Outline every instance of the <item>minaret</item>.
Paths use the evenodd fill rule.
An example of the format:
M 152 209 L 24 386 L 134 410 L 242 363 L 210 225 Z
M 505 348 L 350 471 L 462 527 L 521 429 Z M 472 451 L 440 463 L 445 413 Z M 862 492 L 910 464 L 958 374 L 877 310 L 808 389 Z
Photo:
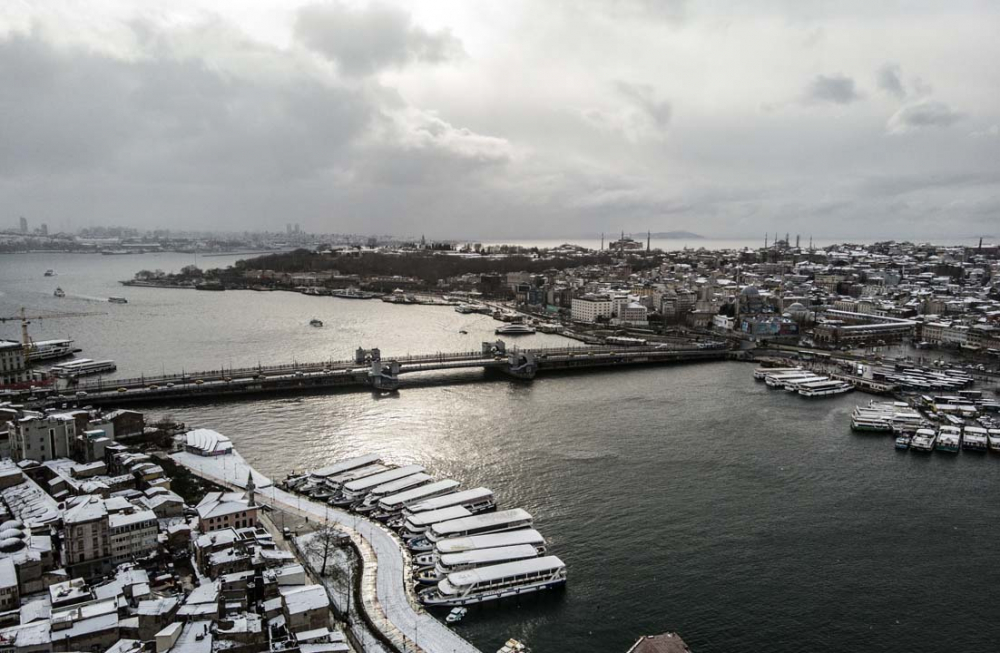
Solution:
M 647 253 L 651 251 L 651 232 L 647 230 Z M 980 243 L 980 248 L 981 246 L 981 241 Z
M 603 251 L 604 247 L 604 235 L 602 231 L 601 236 L 601 243 L 600 250 Z
M 765 233 L 765 243 L 764 248 L 767 249 L 768 247 L 768 235 L 769 234 Z
M 800 247 L 800 235 L 797 234 L 796 239 L 796 249 L 799 249 Z
M 246 488 L 248 499 L 248 507 L 256 507 L 255 496 L 255 486 L 254 481 L 252 476 L 252 472 L 248 472 L 248 478 Z

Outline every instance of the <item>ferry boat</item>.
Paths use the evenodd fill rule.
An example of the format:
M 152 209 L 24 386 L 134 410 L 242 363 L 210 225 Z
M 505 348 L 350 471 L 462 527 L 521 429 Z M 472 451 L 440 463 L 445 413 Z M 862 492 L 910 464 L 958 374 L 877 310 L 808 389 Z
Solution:
M 994 429 L 992 428 L 988 430 L 988 445 L 990 450 L 995 452 L 1000 453 L 1000 429 Z
M 330 294 L 333 297 L 349 299 L 372 299 L 378 297 L 378 293 L 362 291 L 352 287 L 347 289 L 336 289 L 331 291 Z
M 988 430 L 983 428 L 974 426 L 966 426 L 963 431 L 962 448 L 966 450 L 986 452 L 988 448 Z
M 523 545 L 530 545 L 534 547 L 538 556 L 543 555 L 546 551 L 546 543 L 544 537 L 535 529 L 524 529 L 490 534 L 445 539 L 436 543 L 433 551 L 414 557 L 414 564 L 419 567 L 425 567 L 434 566 L 440 556 L 444 555 L 461 553 L 481 549 Z
M 70 339 L 53 339 L 55 340 L 36 341 L 32 342 L 28 352 L 27 361 L 35 361 L 46 360 L 64 357 L 72 354 L 74 351 L 72 346 L 74 341 Z
M 567 579 L 565 564 L 556 555 L 489 566 L 451 574 L 436 586 L 421 591 L 418 595 L 421 602 L 429 606 L 463 606 L 551 589 L 565 584 Z
M 484 487 L 479 487 L 424 500 L 404 508 L 403 513 L 404 517 L 423 512 L 427 512 L 457 505 L 464 507 L 474 514 L 485 512 L 495 508 L 496 504 L 493 491 Z
M 380 456 L 376 454 L 366 454 L 346 459 L 312 472 L 309 477 L 321 479 L 329 478 L 356 469 L 381 462 Z
M 334 505 L 347 506 L 363 500 L 369 492 L 380 485 L 416 474 L 424 472 L 425 468 L 420 465 L 409 465 L 393 469 L 390 469 L 380 473 L 345 483 L 342 488 L 342 492 L 338 499 L 334 501 Z
M 58 298 L 62 298 L 66 296 L 66 295 L 62 288 L 61 287 L 57 287 L 54 292 L 54 296 Z
M 534 558 L 538 556 L 536 548 L 528 544 L 522 545 L 475 550 L 461 553 L 441 555 L 434 567 L 419 569 L 415 574 L 415 579 L 418 583 L 427 584 L 436 584 L 452 573 L 490 565 Z
M 78 359 L 57 365 L 52 367 L 50 372 L 56 376 L 62 378 L 74 379 L 80 376 L 92 375 L 115 371 L 117 366 L 113 360 L 106 360 Z
M 537 331 L 532 327 L 525 324 L 506 324 L 494 330 L 496 335 L 526 335 L 533 334 Z
M 788 367 L 774 368 L 760 367 L 754 371 L 753 376 L 755 380 L 764 380 L 768 374 L 772 374 L 788 372 L 798 372 L 803 370 L 799 367 Z
M 961 428 L 953 426 L 941 426 L 938 432 L 937 442 L 935 446 L 936 451 L 955 453 L 959 452 L 961 441 Z
M 910 446 L 912 437 L 904 434 L 899 436 L 895 440 L 895 448 L 901 450 L 907 450 Z
M 829 381 L 831 377 L 823 375 L 810 374 L 806 376 L 794 378 L 780 385 L 787 391 L 792 393 L 797 392 L 799 388 L 806 384 L 822 381 Z
M 313 327 L 321 327 L 324 325 L 322 321 L 314 318 L 314 319 L 310 320 L 309 324 Z
M 408 546 L 415 550 L 428 550 L 433 545 L 427 545 L 424 535 L 435 523 L 467 518 L 473 516 L 466 508 L 459 506 L 452 506 L 444 509 L 415 514 L 404 518 L 400 534 L 403 539 L 408 541 Z M 414 542 L 420 548 L 414 549 Z
M 435 544 L 439 541 L 453 537 L 462 537 L 514 530 L 532 527 L 533 519 L 530 513 L 520 508 L 506 510 L 434 523 L 427 529 L 426 538 L 431 545 Z
M 359 513 L 366 513 L 376 509 L 378 502 L 385 497 L 413 488 L 421 486 L 433 480 L 433 477 L 424 473 L 418 473 L 375 487 L 363 500 L 352 508 Z
M 108 298 L 108 302 L 110 303 L 123 304 L 127 304 L 128 302 L 126 298 L 118 296 L 113 296 Z
M 47 269 L 44 274 L 45 277 L 50 277 L 55 276 L 55 273 L 53 269 Z
M 332 489 L 339 492 L 346 483 L 358 480 L 393 469 L 391 466 L 379 463 L 374 463 L 352 469 L 323 479 L 323 482 Z
M 798 371 L 794 372 L 785 372 L 766 375 L 764 380 L 769 387 L 776 388 L 783 388 L 789 383 L 794 381 L 806 379 L 815 375 L 807 371 Z
M 373 515 L 375 519 L 383 522 L 398 519 L 402 520 L 400 516 L 401 511 L 407 506 L 425 499 L 453 492 L 460 486 L 460 482 L 450 479 L 444 479 L 396 494 L 387 496 L 379 501 Z
M 910 448 L 917 451 L 922 451 L 929 452 L 934 449 L 937 436 L 935 432 L 931 429 L 918 429 L 911 440 Z
M 846 393 L 851 391 L 855 388 L 851 384 L 843 381 L 833 380 L 828 380 L 803 384 L 797 391 L 800 396 L 809 397 L 820 397 L 837 395 Z

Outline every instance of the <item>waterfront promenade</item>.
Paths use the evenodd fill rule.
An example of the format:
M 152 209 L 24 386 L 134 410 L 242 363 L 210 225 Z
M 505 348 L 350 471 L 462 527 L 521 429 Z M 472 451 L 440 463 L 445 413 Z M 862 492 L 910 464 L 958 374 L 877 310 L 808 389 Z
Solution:
M 276 487 L 269 479 L 252 468 L 236 451 L 226 456 L 204 457 L 186 452 L 172 454 L 171 458 L 198 476 L 216 484 L 235 490 L 245 489 L 248 475 L 252 473 L 257 490 L 256 497 L 259 502 L 307 518 L 312 522 L 338 527 L 349 535 L 362 557 L 361 602 L 368 619 L 397 650 L 418 653 L 481 653 L 477 649 L 423 609 L 408 591 L 409 557 L 398 540 L 382 526 L 356 515 L 287 492 Z

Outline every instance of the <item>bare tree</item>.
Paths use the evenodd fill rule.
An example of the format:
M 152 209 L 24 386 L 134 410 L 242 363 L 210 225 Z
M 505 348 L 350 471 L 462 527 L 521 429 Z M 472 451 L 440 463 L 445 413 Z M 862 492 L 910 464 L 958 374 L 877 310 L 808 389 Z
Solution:
M 308 553 L 321 558 L 322 562 L 320 571 L 320 575 L 325 577 L 327 573 L 328 562 L 334 550 L 340 546 L 347 536 L 339 530 L 333 527 L 328 526 L 315 531 L 313 535 L 308 541 L 305 547 Z

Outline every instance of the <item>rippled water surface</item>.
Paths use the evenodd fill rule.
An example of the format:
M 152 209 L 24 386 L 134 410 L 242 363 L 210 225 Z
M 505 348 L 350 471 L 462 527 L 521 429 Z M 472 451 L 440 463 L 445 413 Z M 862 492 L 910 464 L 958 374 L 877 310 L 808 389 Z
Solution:
M 364 392 L 166 408 L 188 424 L 214 428 L 231 436 L 246 459 L 275 478 L 361 452 L 376 451 L 394 463 L 422 463 L 436 475 L 494 488 L 503 507 L 525 507 L 569 569 L 569 585 L 563 593 L 473 609 L 458 630 L 488 653 L 512 635 L 526 640 L 539 652 L 624 652 L 639 635 L 677 629 L 696 653 L 836 651 L 994 651 L 1000 646 L 1000 625 L 995 618 L 1000 527 L 995 506 L 1000 456 L 897 453 L 888 437 L 852 435 L 848 425 L 850 409 L 865 395 L 810 401 L 753 382 L 750 366 L 734 363 L 711 364 L 548 376 L 527 384 L 498 380 L 481 383 L 479 373 L 463 373 L 465 383 L 404 388 L 399 394 L 378 399 Z M 93 304 L 109 314 L 65 327 L 90 353 L 117 358 L 131 371 L 215 363 L 224 357 L 238 363 L 348 355 L 359 342 L 402 353 L 477 347 L 497 323 L 485 318 L 459 315 L 448 309 L 270 294 L 129 290 L 130 304 L 120 307 Z M 111 257 L 92 257 L 78 262 L 84 295 L 127 294 L 110 283 L 150 264 L 136 258 L 129 269 L 100 270 Z M 55 305 L 35 278 L 11 284 L 11 257 L 0 258 L 4 312 L 19 298 L 51 309 Z M 38 262 L 41 267 L 70 267 L 64 256 Z M 328 322 L 322 330 L 302 326 L 313 315 Z M 70 294 L 75 285 L 62 277 L 58 281 Z M 539 342 L 562 342 L 552 335 Z

